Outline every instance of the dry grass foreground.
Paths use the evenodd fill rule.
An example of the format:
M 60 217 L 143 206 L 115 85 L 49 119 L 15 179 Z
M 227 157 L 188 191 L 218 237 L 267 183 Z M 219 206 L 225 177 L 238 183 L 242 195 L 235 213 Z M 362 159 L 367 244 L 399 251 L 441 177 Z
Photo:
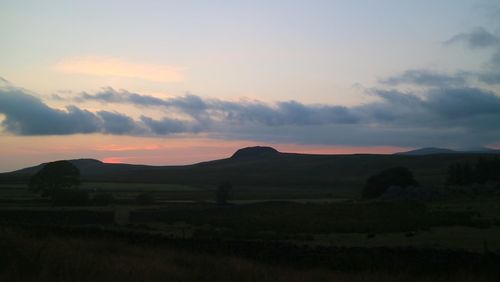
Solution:
M 247 259 L 232 256 L 183 251 L 170 247 L 159 245 L 134 244 L 123 239 L 73 237 L 65 235 L 35 232 L 14 228 L 0 227 L 0 281 L 37 281 L 41 282 L 74 281 L 195 281 L 285 281 L 289 282 L 298 281 L 438 281 L 496 281 L 491 276 L 458 271 L 437 276 L 415 275 L 405 271 L 388 273 L 374 272 L 352 273 L 334 271 L 324 268 L 298 270 L 285 266 L 267 265 Z

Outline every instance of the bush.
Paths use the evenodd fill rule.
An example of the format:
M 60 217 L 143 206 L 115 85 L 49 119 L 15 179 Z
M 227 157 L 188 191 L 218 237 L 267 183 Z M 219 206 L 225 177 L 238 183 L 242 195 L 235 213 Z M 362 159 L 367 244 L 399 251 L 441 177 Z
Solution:
M 418 185 L 417 181 L 413 178 L 413 174 L 408 168 L 404 167 L 396 167 L 387 169 L 377 174 L 372 176 L 368 179 L 363 191 L 363 198 L 367 199 L 371 199 L 376 198 L 380 196 L 391 186 L 399 186 L 404 188 L 408 186 L 414 186 Z
M 29 183 L 29 190 L 36 192 L 40 192 L 42 196 L 52 196 L 58 190 L 76 188 L 80 182 L 79 178 L 80 174 L 78 168 L 68 161 L 56 161 L 44 165 L 42 169 L 32 176 Z
M 92 199 L 92 203 L 97 206 L 105 206 L 110 205 L 113 201 L 113 195 L 109 193 L 97 193 L 99 194 L 95 194 Z
M 479 158 L 474 167 L 467 162 L 463 163 L 458 162 L 450 165 L 448 169 L 447 183 L 453 185 L 468 185 L 474 183 L 484 184 L 490 181 L 500 183 L 500 159 L 496 158 Z
M 84 206 L 89 204 L 89 196 L 88 192 L 80 190 L 68 189 L 60 189 L 62 190 L 57 190 L 53 192 L 52 199 L 52 204 L 55 206 Z

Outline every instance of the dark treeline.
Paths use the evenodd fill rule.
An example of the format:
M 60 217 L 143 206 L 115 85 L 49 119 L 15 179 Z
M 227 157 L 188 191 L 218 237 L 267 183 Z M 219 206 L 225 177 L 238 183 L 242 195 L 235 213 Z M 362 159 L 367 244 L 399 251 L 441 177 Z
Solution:
M 449 166 L 447 178 L 447 183 L 454 185 L 466 185 L 476 183 L 483 184 L 490 181 L 500 182 L 500 159 L 496 158 L 480 158 L 473 166 L 468 162 L 463 163 L 457 162 Z

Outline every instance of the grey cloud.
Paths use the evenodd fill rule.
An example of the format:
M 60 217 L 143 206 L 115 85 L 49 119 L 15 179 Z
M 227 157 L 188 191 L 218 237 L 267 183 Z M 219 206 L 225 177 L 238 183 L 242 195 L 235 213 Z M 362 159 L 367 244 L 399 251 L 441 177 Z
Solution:
M 86 99 L 101 101 L 108 103 L 129 103 L 143 107 L 166 106 L 166 116 L 158 120 L 143 115 L 137 121 L 124 114 L 106 111 L 90 112 L 71 105 L 64 111 L 51 108 L 35 97 L 18 89 L 0 90 L 0 113 L 5 115 L 3 126 L 5 130 L 15 134 L 26 135 L 93 133 L 163 136 L 172 134 L 193 133 L 202 132 L 215 138 L 260 140 L 270 142 L 290 142 L 299 143 L 361 145 L 433 146 L 461 146 L 484 145 L 500 141 L 500 98 L 496 93 L 477 88 L 457 87 L 436 87 L 417 93 L 375 89 L 371 90 L 378 100 L 366 104 L 348 107 L 333 105 L 309 105 L 294 101 L 285 101 L 272 104 L 267 104 L 257 100 L 227 101 L 216 99 L 207 99 L 193 95 L 174 97 L 151 103 L 150 96 L 137 94 L 131 95 L 125 91 L 115 91 L 105 95 L 86 94 Z M 177 113 L 184 114 L 188 119 L 175 118 Z M 168 116 L 172 112 L 176 114 Z
M 210 103 L 214 105 L 214 115 L 220 120 L 226 120 L 233 124 L 263 124 L 269 126 L 279 126 L 281 122 L 272 108 L 268 105 L 258 101 L 251 101 L 233 102 L 214 100 Z
M 136 132 L 139 133 L 140 129 L 136 123 L 133 119 L 125 115 L 119 113 L 106 111 L 98 111 L 97 114 L 102 120 L 102 124 L 104 132 L 117 135 L 128 134 Z
M 4 114 L 6 118 L 2 121 L 2 125 L 7 131 L 21 135 L 36 135 L 59 134 L 89 133 L 98 131 L 99 126 L 99 119 L 92 113 L 73 106 L 68 106 L 66 111 L 50 108 L 35 97 L 27 94 L 19 89 L 10 87 L 0 90 L 0 113 Z
M 180 108 L 184 112 L 200 122 L 209 118 L 205 113 L 208 107 L 203 99 L 195 95 L 188 94 L 181 96 L 164 99 L 159 98 L 149 95 L 143 95 L 126 91 L 127 90 L 116 90 L 110 87 L 105 87 L 100 91 L 93 95 L 85 92 L 80 93 L 80 94 L 72 99 L 76 102 L 95 101 L 106 103 L 116 103 L 131 104 L 142 107 L 163 107 Z M 54 97 L 53 98 L 60 101 L 60 96 Z
M 93 95 L 83 92 L 74 99 L 78 102 L 83 102 L 89 100 L 93 100 L 106 103 L 126 103 L 131 102 L 137 105 L 148 106 L 162 105 L 165 102 L 161 99 L 159 99 L 152 96 L 145 95 L 141 95 L 123 90 L 118 91 L 110 87 L 107 87 Z
M 222 131 L 213 133 L 212 136 L 219 138 L 239 140 L 238 139 L 251 140 L 265 142 L 278 142 L 304 144 L 311 144 L 357 146 L 405 146 L 412 147 L 437 146 L 452 147 L 456 146 L 473 147 L 484 146 L 490 140 L 499 140 L 500 134 L 496 131 L 481 131 L 476 134 L 472 131 L 459 128 L 431 128 L 426 126 L 416 127 L 375 126 L 367 124 L 353 126 L 349 125 L 330 124 L 332 125 L 300 127 L 294 126 L 272 127 L 263 127 L 252 126 L 244 128 L 235 126 L 226 128 Z
M 176 107 L 182 108 L 189 112 L 199 112 L 205 110 L 207 106 L 203 100 L 199 97 L 194 95 L 188 94 L 181 96 L 165 99 L 158 98 L 150 95 L 143 95 L 123 90 L 116 90 L 110 87 L 105 87 L 100 91 L 93 95 L 85 92 L 80 93 L 74 100 L 78 102 L 92 101 L 97 101 L 105 103 L 130 103 L 139 106 L 153 106 Z
M 492 84 L 490 85 L 496 84 L 500 84 L 500 71 L 491 71 L 489 72 L 483 72 L 478 74 L 478 79 L 483 82 L 487 84 Z
M 372 89 L 372 94 L 376 95 L 380 100 L 372 103 L 359 106 L 355 108 L 358 115 L 362 117 L 363 123 L 386 124 L 415 124 L 422 121 L 422 119 L 427 119 L 429 115 L 425 108 L 424 101 L 419 97 L 411 93 L 406 93 L 394 90 L 388 90 Z
M 398 75 L 383 79 L 378 81 L 384 84 L 394 86 L 404 84 L 409 84 L 423 86 L 439 87 L 460 86 L 465 85 L 466 82 L 464 74 L 456 74 L 452 75 L 437 73 L 432 71 L 421 69 L 414 70 L 408 70 Z
M 218 112 L 228 121 L 235 124 L 258 124 L 270 126 L 299 125 L 297 126 L 318 125 L 332 123 L 353 123 L 357 122 L 357 118 L 348 108 L 340 106 L 322 105 L 307 105 L 294 101 L 279 102 L 274 106 L 269 105 L 258 101 L 228 102 L 216 100 L 210 104 L 214 106 L 214 110 Z
M 411 128 L 419 128 L 424 127 L 429 129 L 433 128 L 443 130 L 450 128 L 460 128 L 463 130 L 469 131 L 481 128 L 482 129 L 497 130 L 500 126 L 498 122 L 500 119 L 500 97 L 491 92 L 476 88 L 441 88 L 430 90 L 421 96 L 410 93 L 405 93 L 396 91 L 374 90 L 375 94 L 382 98 L 381 101 L 359 107 L 358 109 L 365 113 L 365 123 L 375 123 L 390 126 L 399 125 Z
M 493 92 L 483 90 L 476 88 L 462 88 L 460 89 L 447 89 L 435 90 L 428 95 L 428 99 L 425 103 L 434 113 L 448 118 L 457 119 L 469 118 L 473 116 L 496 115 L 500 122 L 500 97 L 496 96 Z
M 322 124 L 334 122 L 343 123 L 353 123 L 357 122 L 357 117 L 351 113 L 349 109 L 345 107 L 339 106 L 317 105 L 307 105 L 294 101 L 278 102 L 274 107 L 259 101 L 244 101 L 236 102 L 224 101 L 217 99 L 203 99 L 198 96 L 190 94 L 164 99 L 157 98 L 147 95 L 142 95 L 125 91 L 117 91 L 111 88 L 105 88 L 105 91 L 99 92 L 93 95 L 86 93 L 80 94 L 77 98 L 80 102 L 89 101 L 99 101 L 105 103 L 129 103 L 137 106 L 150 107 L 163 107 L 176 109 L 197 121 L 201 125 L 208 126 L 215 120 L 224 120 L 238 124 L 245 124 L 254 123 L 272 126 L 276 126 L 290 124 L 305 125 L 316 124 Z
M 496 51 L 491 58 L 490 63 L 490 67 L 500 69 L 500 49 Z
M 462 33 L 454 36 L 444 43 L 448 44 L 463 43 L 470 48 L 474 49 L 483 48 L 493 48 L 494 52 L 490 59 L 486 62 L 483 71 L 468 72 L 467 75 L 475 78 L 481 82 L 491 85 L 500 84 L 500 29 L 496 33 L 492 33 L 481 27 L 479 27 L 469 33 Z
M 279 141 L 330 144 L 388 145 L 401 145 L 412 146 L 420 142 L 420 145 L 438 145 L 443 142 L 460 143 L 468 146 L 475 142 L 489 142 L 499 136 L 493 133 L 498 127 L 496 120 L 500 120 L 500 98 L 491 92 L 475 88 L 443 87 L 432 87 L 423 94 L 407 93 L 394 90 L 371 90 L 380 100 L 368 104 L 351 107 L 331 105 L 307 105 L 294 101 L 279 102 L 273 105 L 254 100 L 248 100 L 236 102 L 216 99 L 204 99 L 195 95 L 170 98 L 159 104 L 174 108 L 193 117 L 193 121 L 189 122 L 167 119 L 163 120 L 141 119 L 157 134 L 205 131 L 211 135 L 223 138 L 240 138 L 267 141 Z M 472 133 L 477 139 L 465 136 Z M 206 119 L 195 118 L 204 115 Z M 199 123 L 200 120 L 205 120 L 206 124 Z
M 165 105 L 167 105 L 177 107 L 191 113 L 199 113 L 205 111 L 209 107 L 205 101 L 201 98 L 198 96 L 190 94 L 186 95 L 165 100 Z
M 149 117 L 141 116 L 141 121 L 149 127 L 156 134 L 160 135 L 180 133 L 193 132 L 197 132 L 197 130 L 193 130 L 188 124 L 188 122 L 175 119 L 165 118 L 159 120 L 155 120 Z
M 500 44 L 500 35 L 491 33 L 482 27 L 478 27 L 470 32 L 466 33 L 461 33 L 454 36 L 445 42 L 445 44 L 451 44 L 462 43 L 466 45 L 471 48 L 483 48 L 499 46 Z
M 295 101 L 289 101 L 287 102 L 282 102 L 278 104 L 278 111 L 281 115 L 283 121 L 296 125 L 313 125 L 333 123 L 348 124 L 358 122 L 358 118 L 346 107 L 338 106 L 328 106 L 324 105 L 316 106 L 307 106 Z
M 143 121 L 149 121 L 147 117 L 143 117 L 140 121 L 136 121 L 129 117 L 120 113 L 105 111 L 99 111 L 95 113 L 71 105 L 66 107 L 66 110 L 55 109 L 48 106 L 38 98 L 21 89 L 12 87 L 0 87 L 0 113 L 5 115 L 1 125 L 5 131 L 19 135 L 60 135 L 93 133 L 138 135 L 139 134 L 147 135 L 175 133 L 180 131 L 161 131 L 156 124 L 150 122 L 146 123 Z
M 491 57 L 489 61 L 487 62 L 486 66 L 486 70 L 483 71 L 478 73 L 478 78 L 480 81 L 491 85 L 496 84 L 500 84 L 500 47 Z
M 95 114 L 87 110 L 83 110 L 75 106 L 66 106 L 66 113 L 62 111 L 58 112 L 60 113 L 57 120 L 59 122 L 54 122 L 55 125 L 57 125 L 58 131 L 56 132 L 63 134 L 67 132 L 74 133 L 90 133 L 95 132 L 100 130 L 100 121 Z M 60 123 L 60 121 L 64 121 L 64 123 Z

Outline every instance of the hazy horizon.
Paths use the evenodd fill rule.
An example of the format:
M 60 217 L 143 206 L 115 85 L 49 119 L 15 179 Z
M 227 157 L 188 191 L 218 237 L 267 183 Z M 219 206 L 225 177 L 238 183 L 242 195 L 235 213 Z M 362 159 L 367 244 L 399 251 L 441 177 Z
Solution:
M 201 147 L 189 147 L 190 154 L 189 158 L 185 158 L 174 159 L 172 163 L 163 163 L 161 158 L 156 160 L 153 156 L 141 156 L 138 158 L 133 156 L 121 158 L 120 157 L 96 158 L 85 156 L 64 159 L 65 160 L 90 159 L 94 159 L 106 163 L 147 165 L 158 166 L 190 165 L 202 162 L 217 160 L 231 157 L 237 150 L 248 147 L 261 146 L 272 147 L 282 153 L 312 154 L 331 155 L 360 154 L 393 154 L 399 152 L 403 152 L 405 148 L 379 147 L 374 151 L 369 151 L 375 148 L 362 148 L 358 147 L 352 148 L 333 148 L 329 146 L 323 148 L 315 146 L 311 147 L 295 145 L 283 145 L 275 146 L 272 144 L 249 144 L 230 144 L 226 146 L 218 146 L 213 148 Z M 63 159 L 42 159 L 37 162 L 12 169 L 8 169 L 4 171 L 0 171 L 0 173 L 10 172 L 45 163 Z M 120 148 L 114 147 L 106 149 L 113 151 L 126 151 L 134 148 Z M 156 153 L 159 148 L 148 148 Z M 244 147 L 234 147 L 240 145 Z

